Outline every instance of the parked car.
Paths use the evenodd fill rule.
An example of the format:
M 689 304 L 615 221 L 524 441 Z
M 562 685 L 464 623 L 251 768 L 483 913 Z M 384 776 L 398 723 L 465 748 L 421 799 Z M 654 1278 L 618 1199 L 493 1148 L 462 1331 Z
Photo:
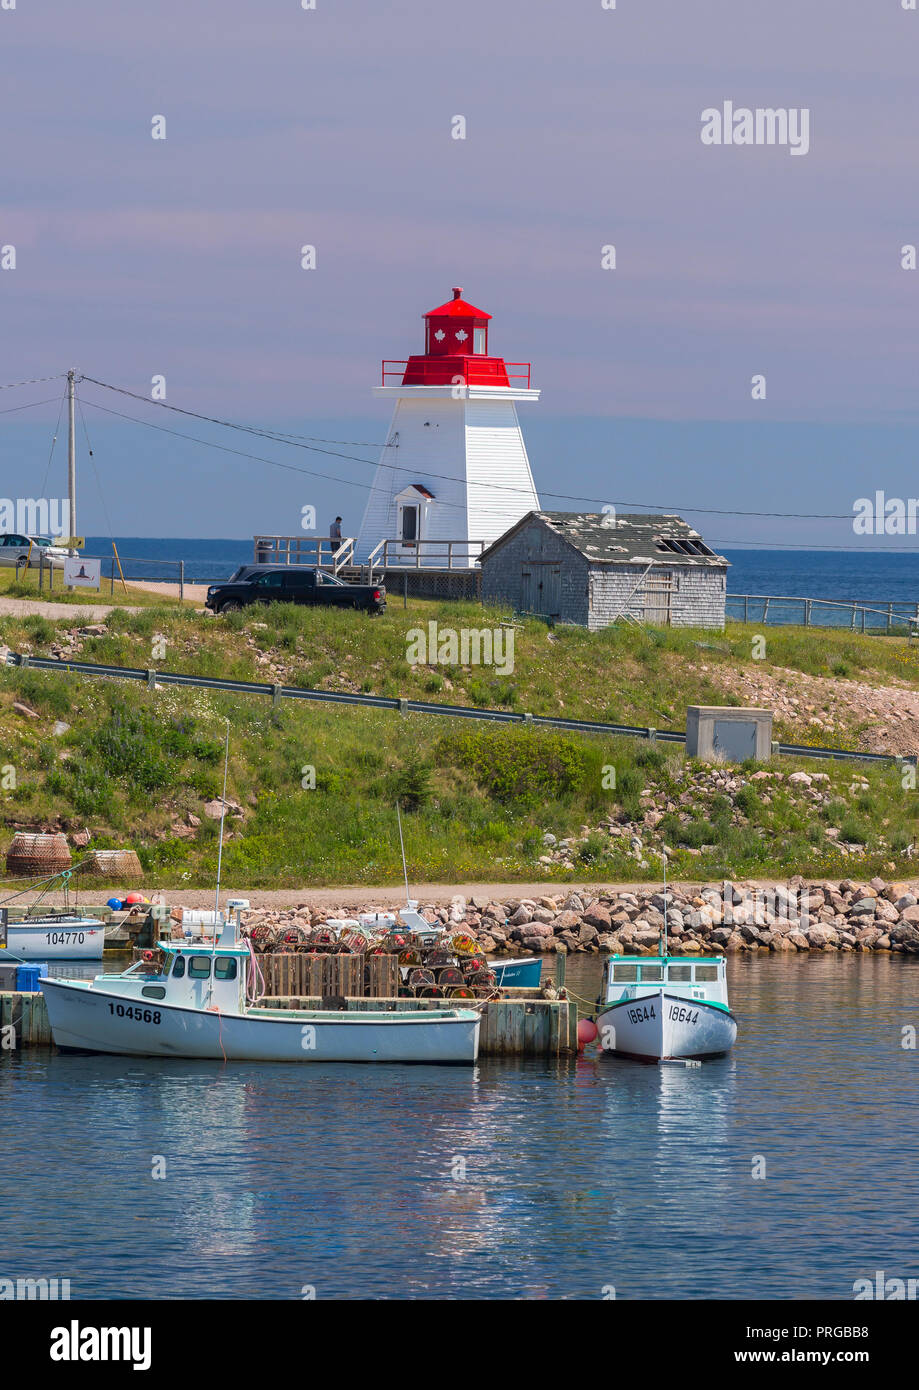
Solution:
M 313 567 L 301 566 L 243 566 L 225 583 L 209 586 L 205 602 L 207 608 L 218 614 L 240 609 L 254 603 L 286 602 L 356 608 L 375 613 L 382 612 L 386 606 L 385 587 L 375 584 L 367 585 L 347 583 L 338 577 Z
M 0 565 L 14 567 L 29 560 L 30 566 L 38 567 L 42 556 L 46 566 L 50 564 L 54 569 L 63 569 L 65 559 L 68 553 L 67 549 L 57 545 L 48 537 L 15 533 L 0 534 Z

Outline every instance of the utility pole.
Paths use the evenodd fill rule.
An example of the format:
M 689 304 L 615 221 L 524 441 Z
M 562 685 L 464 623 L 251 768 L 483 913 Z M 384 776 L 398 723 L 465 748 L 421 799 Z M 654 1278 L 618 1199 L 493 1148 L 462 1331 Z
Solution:
M 75 432 L 75 371 L 71 369 L 67 372 L 68 390 L 68 416 L 69 424 L 68 447 L 68 489 L 69 511 L 69 537 L 72 542 L 77 534 L 76 507 Z M 70 554 L 75 555 L 76 551 L 71 544 Z

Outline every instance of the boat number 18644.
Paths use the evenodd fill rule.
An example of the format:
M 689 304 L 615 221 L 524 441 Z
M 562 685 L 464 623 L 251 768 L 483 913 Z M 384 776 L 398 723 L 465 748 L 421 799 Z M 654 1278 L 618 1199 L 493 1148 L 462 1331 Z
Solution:
M 653 1003 L 652 1005 L 640 1005 L 634 1008 L 628 1008 L 627 1011 L 630 1021 L 634 1024 L 642 1021 L 656 1018 L 656 1016 Z
M 695 1025 L 698 1021 L 698 1011 L 685 1006 L 671 1005 L 669 1012 L 669 1019 L 680 1022 L 685 1022 Z

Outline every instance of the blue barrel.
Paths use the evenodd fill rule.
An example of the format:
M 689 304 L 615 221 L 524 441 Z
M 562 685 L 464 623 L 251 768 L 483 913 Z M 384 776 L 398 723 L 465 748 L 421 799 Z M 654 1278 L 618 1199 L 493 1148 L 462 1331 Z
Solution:
M 40 980 L 48 976 L 48 968 L 47 963 L 28 963 L 17 965 L 16 988 L 18 992 L 37 992 L 41 989 Z

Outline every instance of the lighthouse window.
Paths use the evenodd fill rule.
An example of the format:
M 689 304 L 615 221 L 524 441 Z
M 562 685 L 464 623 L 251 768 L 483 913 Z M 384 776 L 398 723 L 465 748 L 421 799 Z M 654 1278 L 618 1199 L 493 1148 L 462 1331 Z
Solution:
M 475 354 L 485 354 L 486 350 L 486 329 L 483 327 L 474 327 L 474 345 L 473 350 Z
M 413 506 L 405 506 L 402 510 L 402 538 L 403 542 L 414 542 L 417 538 L 417 532 L 418 508 Z

